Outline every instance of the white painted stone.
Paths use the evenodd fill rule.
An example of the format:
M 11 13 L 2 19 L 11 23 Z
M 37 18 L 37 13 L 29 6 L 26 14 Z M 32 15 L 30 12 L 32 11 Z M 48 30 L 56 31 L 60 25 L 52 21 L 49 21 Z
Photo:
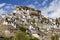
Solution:
M 47 32 L 48 31 L 51 29 L 47 28 Z
M 22 21 L 25 21 L 25 19 L 22 19 Z
M 4 16 L 6 15 L 2 15 L 2 18 L 6 17 Z
M 55 24 L 55 22 L 51 22 L 54 24 Z
M 11 19 L 8 18 L 9 22 Z
M 28 11 L 25 10 L 21 10 L 26 13 Z
M 17 22 L 17 20 L 14 21 Z
M 37 38 L 39 38 L 39 35 L 37 34 L 33 34 L 31 35 Z
M 55 28 L 57 28 L 57 26 L 55 25 L 52 26 Z
M 15 28 L 17 28 L 15 27 L 17 26 L 12 23 L 11 25 Z
M 27 10 L 27 14 L 29 15 L 29 10 Z
M 35 24 L 37 26 L 38 26 L 36 22 Z
M 3 24 L 8 25 L 8 23 L 4 21 Z
M 18 11 L 14 10 L 13 13 L 16 13 Z
M 52 23 L 52 19 L 48 19 L 51 21 Z
M 24 18 L 25 18 L 24 14 L 23 17 Z
M 60 38 L 58 39 L 60 40 Z
M 30 30 L 33 28 L 31 24 L 29 27 Z
M 5 34 L 10 34 L 10 31 L 9 30 L 5 30 Z
M 12 16 L 8 16 L 11 18 L 12 18 Z
M 16 25 L 12 26 L 15 28 L 16 28 Z
M 14 26 L 13 22 L 12 25 L 13 26 Z

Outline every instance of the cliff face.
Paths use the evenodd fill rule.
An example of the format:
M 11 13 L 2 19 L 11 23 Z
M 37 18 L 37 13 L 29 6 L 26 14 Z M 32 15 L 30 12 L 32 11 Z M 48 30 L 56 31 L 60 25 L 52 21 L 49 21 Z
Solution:
M 26 28 L 29 29 L 31 31 L 30 27 L 31 28 L 34 27 L 34 28 L 39 28 L 41 31 L 42 29 L 46 29 L 47 31 L 50 30 L 51 28 L 57 28 L 58 23 L 56 24 L 56 20 L 50 18 L 47 18 L 42 15 L 41 15 L 41 11 L 40 10 L 35 10 L 35 9 L 29 7 L 26 7 L 26 6 L 17 6 L 15 10 L 13 10 L 13 12 L 11 14 L 3 15 L 2 17 L 3 17 L 1 21 L 2 24 L 0 25 L 0 28 L 4 29 L 4 30 L 0 30 L 0 31 L 2 34 L 1 35 L 3 35 L 4 34 L 5 36 L 14 36 L 15 32 L 19 32 L 19 26 L 21 26 L 21 25 Z M 6 33 L 10 33 L 8 35 Z M 59 18 L 58 21 L 60 20 Z M 31 25 L 33 26 L 31 27 Z M 56 25 L 56 26 L 55 25 Z M 35 31 L 36 31 L 36 30 Z M 45 30 L 44 30 L 45 31 Z M 5 34 L 6 34 L 6 35 Z M 9 35 L 10 34 L 10 35 Z

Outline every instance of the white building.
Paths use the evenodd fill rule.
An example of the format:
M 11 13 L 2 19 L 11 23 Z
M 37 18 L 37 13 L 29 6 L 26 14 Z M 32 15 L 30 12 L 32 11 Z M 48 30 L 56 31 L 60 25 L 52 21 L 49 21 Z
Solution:
M 32 36 L 37 38 L 40 39 L 40 36 L 37 34 L 32 34 Z
M 3 24 L 5 25 L 9 25 L 7 24 L 9 23 L 4 20 Z

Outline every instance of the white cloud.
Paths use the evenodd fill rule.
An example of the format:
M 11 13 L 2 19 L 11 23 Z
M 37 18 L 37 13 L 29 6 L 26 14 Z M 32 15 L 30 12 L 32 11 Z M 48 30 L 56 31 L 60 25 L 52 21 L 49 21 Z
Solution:
M 0 16 L 2 14 L 6 14 L 8 12 L 2 9 L 0 9 Z
M 41 4 L 44 5 L 45 5 L 45 3 L 49 0 L 43 0 L 45 1 Z
M 8 4 L 6 4 L 5 9 L 15 9 L 16 5 Z
M 33 8 L 36 8 L 35 5 L 31 4 L 29 5 L 26 6 Z
M 2 3 L 1 5 L 0 3 L 0 8 L 4 6 L 6 3 Z
M 37 2 L 36 0 L 34 4 L 38 4 L 38 0 Z
M 50 7 L 47 7 L 45 6 L 42 11 L 43 15 L 47 17 L 53 18 L 57 18 L 60 17 L 60 0 L 55 0 L 51 2 L 49 6 Z M 50 14 L 47 13 L 49 12 L 51 12 L 49 11 L 54 11 Z
M 3 14 L 11 13 L 9 12 L 14 9 L 15 9 L 16 5 L 9 4 L 3 3 L 1 4 L 0 5 L 0 15 Z M 3 6 L 4 6 L 4 7 L 3 8 Z
M 46 6 L 43 8 L 41 8 L 42 14 L 43 15 L 46 17 L 55 18 L 60 17 L 60 0 L 53 0 L 48 7 Z M 14 8 L 16 5 L 9 4 L 4 3 L 0 4 L 0 6 L 1 9 L 0 10 L 1 13 L 0 14 L 7 13 L 9 12 L 7 10 L 3 10 L 3 8 L 1 8 L 1 7 L 5 6 L 4 9 L 14 9 Z M 27 7 L 35 8 L 36 10 L 36 5 L 30 4 L 26 6 L 29 6 Z M 47 0 L 45 0 L 42 4 L 44 5 L 45 4 Z M 51 12 L 51 13 L 52 14 L 48 14 L 48 12 Z M 37 4 L 39 2 L 34 2 Z M 50 11 L 54 11 L 52 12 Z M 39 3 L 39 5 L 40 5 L 40 4 Z

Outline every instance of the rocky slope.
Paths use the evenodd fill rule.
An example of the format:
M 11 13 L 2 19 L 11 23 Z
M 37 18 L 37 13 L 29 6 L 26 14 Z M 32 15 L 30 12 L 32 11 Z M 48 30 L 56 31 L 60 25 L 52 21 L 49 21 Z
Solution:
M 26 31 L 28 33 L 35 37 L 34 35 L 36 35 L 39 36 L 38 39 L 41 37 L 42 37 L 36 34 L 46 35 L 47 34 L 47 35 L 52 35 L 50 34 L 52 31 L 51 31 L 51 28 L 55 28 L 56 29 L 59 28 L 60 22 L 59 20 L 60 20 L 60 18 L 55 20 L 50 18 L 47 18 L 42 15 L 40 10 L 35 10 L 36 9 L 30 8 L 30 7 L 26 7 L 26 6 L 17 6 L 15 10 L 13 10 L 13 12 L 11 14 L 7 14 L 7 15 L 4 14 L 4 15 L 2 15 L 2 19 L 0 20 L 0 36 L 3 36 L 4 37 L 4 36 L 8 36 L 8 37 L 14 36 L 16 32 L 20 32 L 21 30 L 20 29 L 21 29 L 21 27 L 23 27 L 26 28 Z M 48 33 L 47 33 L 48 32 Z M 34 35 L 33 34 L 34 34 Z M 49 36 L 48 36 L 49 37 Z

